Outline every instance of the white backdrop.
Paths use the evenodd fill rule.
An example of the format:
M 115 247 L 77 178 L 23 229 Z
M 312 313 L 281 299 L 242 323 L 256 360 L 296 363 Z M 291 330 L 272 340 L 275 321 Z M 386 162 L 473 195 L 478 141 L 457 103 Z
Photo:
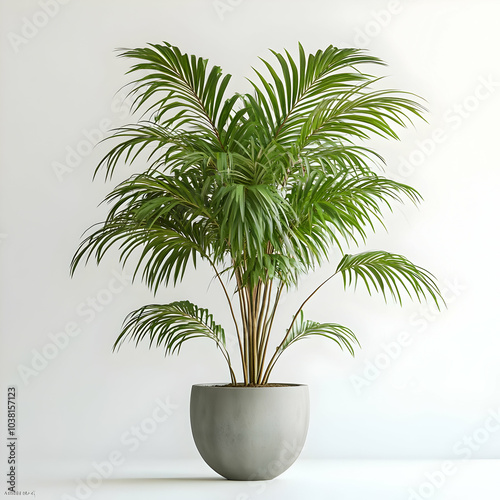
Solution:
M 209 341 L 194 341 L 182 349 L 180 356 L 165 358 L 162 352 L 126 344 L 117 354 L 110 351 L 126 313 L 141 305 L 187 298 L 212 310 L 219 322 L 228 322 L 224 299 L 207 269 L 189 273 L 181 286 L 161 291 L 155 299 L 142 284 L 133 283 L 112 257 L 80 269 L 71 280 L 68 265 L 85 229 L 105 216 L 105 207 L 96 207 L 113 185 L 91 175 L 106 147 L 94 145 L 108 128 L 127 122 L 128 114 L 117 91 L 126 83 L 127 61 L 116 59 L 114 49 L 167 40 L 189 53 L 205 56 L 234 76 L 231 89 L 249 90 L 245 78 L 269 48 L 295 50 L 299 40 L 309 52 L 332 45 L 363 47 L 388 62 L 386 85 L 415 92 L 428 100 L 428 121 L 404 132 L 400 143 L 380 142 L 378 148 L 388 161 L 387 174 L 417 187 L 426 199 L 420 208 L 399 206 L 387 220 L 388 231 L 370 237 L 366 247 L 400 253 L 433 272 L 439 279 L 449 306 L 442 312 L 407 301 L 403 309 L 362 291 L 344 293 L 340 281 L 327 286 L 307 309 L 307 318 L 341 323 L 355 330 L 362 345 L 354 359 L 325 340 L 310 340 L 289 349 L 276 369 L 274 381 L 309 383 L 311 394 L 311 424 L 303 457 L 332 458 L 500 458 L 500 340 L 498 325 L 498 208 L 500 177 L 498 154 L 500 86 L 499 33 L 500 4 L 496 1 L 336 0 L 182 0 L 84 0 L 2 0 L 0 7 L 0 154 L 1 368 L 3 401 L 8 385 L 18 387 L 18 426 L 20 454 L 27 460 L 79 461 L 85 466 L 118 450 L 132 463 L 146 459 L 197 457 L 189 427 L 189 393 L 192 383 L 227 381 L 223 358 Z M 284 325 L 304 297 L 338 264 L 338 254 L 285 301 L 281 310 Z M 112 183 L 132 173 L 124 168 Z M 2 410 L 2 435 L 6 415 Z

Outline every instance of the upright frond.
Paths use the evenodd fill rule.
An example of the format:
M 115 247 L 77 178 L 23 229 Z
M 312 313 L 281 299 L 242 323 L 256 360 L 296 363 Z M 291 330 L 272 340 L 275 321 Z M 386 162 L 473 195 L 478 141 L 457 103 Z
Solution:
M 222 69 L 218 66 L 209 67 L 207 59 L 182 53 L 179 48 L 165 42 L 161 44 L 150 44 L 146 48 L 123 49 L 119 56 L 139 61 L 130 68 L 129 73 L 138 73 L 142 74 L 133 82 L 135 86 L 131 92 L 134 97 L 133 109 L 147 108 L 145 112 L 153 112 L 154 121 L 165 127 L 176 129 L 184 125 L 189 127 L 192 131 L 203 134 L 210 138 L 214 146 L 224 149 L 221 139 L 221 133 L 230 117 L 238 98 L 234 96 L 228 99 L 225 95 L 231 76 L 222 74 Z

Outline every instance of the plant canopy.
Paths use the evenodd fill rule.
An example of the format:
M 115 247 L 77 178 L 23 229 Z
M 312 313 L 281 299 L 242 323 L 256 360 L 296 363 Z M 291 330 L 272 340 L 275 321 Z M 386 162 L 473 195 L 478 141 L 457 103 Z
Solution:
M 334 276 L 342 277 L 345 287 L 361 285 L 401 304 L 405 295 L 420 301 L 430 299 L 439 307 L 443 299 L 432 275 L 403 256 L 382 251 L 345 254 L 345 248 L 359 245 L 383 218 L 383 210 L 406 200 L 416 204 L 422 198 L 414 188 L 381 175 L 383 158 L 365 143 L 374 136 L 398 140 L 397 129 L 408 125 L 426 111 L 411 93 L 378 88 L 380 79 L 360 70 L 385 63 L 359 49 L 332 47 L 307 55 L 300 43 L 296 59 L 288 51 L 271 53 L 274 64 L 263 59 L 263 71 L 255 70 L 251 93 L 226 95 L 231 76 L 197 56 L 185 54 L 166 42 L 141 48 L 120 50 L 120 56 L 131 60 L 133 110 L 143 112 L 141 121 L 112 130 L 113 145 L 96 168 L 109 179 L 120 164 L 144 162 L 147 168 L 116 186 L 104 200 L 111 206 L 105 221 L 91 228 L 72 260 L 71 271 L 94 256 L 98 264 L 109 249 L 118 246 L 122 265 L 131 257 L 135 262 L 134 278 L 139 278 L 153 291 L 182 281 L 189 266 L 203 260 L 210 265 L 226 299 L 234 325 L 244 385 L 265 385 L 276 362 L 286 348 L 303 338 L 318 335 L 332 340 L 352 354 L 358 341 L 350 328 L 333 323 L 320 323 L 304 319 L 303 308 L 310 298 Z M 224 330 L 207 310 L 186 300 L 165 304 L 149 304 L 129 314 L 115 343 L 117 349 L 125 340 L 146 341 L 171 353 L 178 352 L 184 342 L 197 336 L 213 339 L 228 364 L 232 385 L 237 383 Z M 328 277 L 302 302 L 275 349 L 268 353 L 268 346 L 282 293 L 297 285 L 299 277 L 318 268 L 336 249 L 342 257 L 334 274 Z

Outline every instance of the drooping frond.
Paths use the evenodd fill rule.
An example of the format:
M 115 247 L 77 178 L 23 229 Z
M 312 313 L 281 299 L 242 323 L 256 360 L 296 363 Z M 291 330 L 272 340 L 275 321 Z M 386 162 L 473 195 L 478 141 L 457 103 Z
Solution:
M 124 265 L 133 254 L 136 258 L 134 277 L 142 270 L 142 279 L 155 293 L 160 286 L 178 282 L 183 277 L 189 261 L 196 266 L 197 256 L 212 262 L 210 256 L 216 260 L 213 254 L 213 246 L 218 240 L 216 221 L 204 201 L 204 188 L 206 180 L 199 178 L 195 180 L 191 179 L 192 173 L 173 177 L 157 172 L 137 175 L 120 184 L 105 199 L 112 205 L 106 220 L 81 242 L 70 267 L 73 273 L 81 261 L 87 262 L 92 255 L 99 263 L 110 248 L 117 246 L 120 251 L 120 260 Z M 199 182 L 199 189 L 192 189 Z
M 195 338 L 207 338 L 215 342 L 216 346 L 220 349 L 228 365 L 232 382 L 236 383 L 236 379 L 232 368 L 229 354 L 227 350 L 224 329 L 214 321 L 213 317 L 207 309 L 201 308 L 188 301 L 180 301 L 167 304 L 156 304 L 148 305 L 130 313 L 125 320 L 122 331 L 115 342 L 114 349 L 118 349 L 125 340 L 133 341 L 137 345 L 143 341 L 149 342 L 149 347 L 164 347 L 165 355 L 179 353 L 180 349 L 185 342 Z
M 333 323 L 320 323 L 309 320 L 304 321 L 303 313 L 301 310 L 300 318 L 293 325 L 279 349 L 281 353 L 292 344 L 299 340 L 314 336 L 321 336 L 332 340 L 338 344 L 341 349 L 346 348 L 349 353 L 354 357 L 354 347 L 360 345 L 354 333 L 349 328 Z
M 166 354 L 178 353 L 183 343 L 190 339 L 204 337 L 215 341 L 218 347 L 225 350 L 225 334 L 223 328 L 215 322 L 212 315 L 207 309 L 201 308 L 188 301 L 180 301 L 167 304 L 155 304 L 144 306 L 137 310 L 130 313 L 125 320 L 123 328 L 114 345 L 115 350 L 126 340 L 133 341 L 136 345 L 144 340 L 148 341 L 150 346 L 163 346 Z
M 328 176 L 320 172 L 313 172 L 308 175 L 299 176 L 291 185 L 287 199 L 297 217 L 291 228 L 289 240 L 295 245 L 294 253 L 310 268 L 328 257 L 333 243 L 341 250 L 344 243 L 358 242 L 358 238 L 365 240 L 367 235 L 366 228 L 375 230 L 374 221 L 382 222 L 382 206 L 391 207 L 392 202 L 403 202 L 405 197 L 416 204 L 420 199 L 418 192 L 409 186 L 374 174 L 365 176 L 351 177 L 344 175 Z
M 371 251 L 353 255 L 345 255 L 337 267 L 337 272 L 341 272 L 345 288 L 352 284 L 357 287 L 358 281 L 362 281 L 371 295 L 372 290 L 382 293 L 386 300 L 389 294 L 397 303 L 402 304 L 402 298 L 399 287 L 403 288 L 409 297 L 414 297 L 421 302 L 430 297 L 439 309 L 444 302 L 434 278 L 428 271 L 412 263 L 404 256 L 381 251 Z

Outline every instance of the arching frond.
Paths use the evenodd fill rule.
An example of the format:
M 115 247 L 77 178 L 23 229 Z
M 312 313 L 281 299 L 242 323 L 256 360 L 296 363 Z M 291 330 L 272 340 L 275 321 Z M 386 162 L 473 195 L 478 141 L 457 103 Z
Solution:
M 410 298 L 414 297 L 421 302 L 430 297 L 439 309 L 444 302 L 438 287 L 432 274 L 411 262 L 404 256 L 381 251 L 372 251 L 353 255 L 345 255 L 339 264 L 336 271 L 342 274 L 345 287 L 352 284 L 357 287 L 359 279 L 363 282 L 371 295 L 372 290 L 382 293 L 386 300 L 389 294 L 397 303 L 402 304 L 402 297 L 400 291 L 401 286 Z
M 183 343 L 190 339 L 204 337 L 215 341 L 218 347 L 225 349 L 225 334 L 223 328 L 213 320 L 213 316 L 207 309 L 201 308 L 188 301 L 180 301 L 167 304 L 155 304 L 144 306 L 137 310 L 130 313 L 125 320 L 123 328 L 114 345 L 115 350 L 126 340 L 133 341 L 136 345 L 144 340 L 148 341 L 150 346 L 164 346 L 166 354 L 178 353 Z
M 297 58 L 287 52 L 272 52 L 274 64 L 264 59 L 252 82 L 252 93 L 226 95 L 231 77 L 203 58 L 183 53 L 180 49 L 166 42 L 141 48 L 120 50 L 120 56 L 131 61 L 133 111 L 142 111 L 144 119 L 110 132 L 110 149 L 98 166 L 109 179 L 121 164 L 144 164 L 143 172 L 118 184 L 104 200 L 109 204 L 108 216 L 85 236 L 71 262 L 71 272 L 93 257 L 98 263 L 114 248 L 122 264 L 134 263 L 134 278 L 140 278 L 153 292 L 182 280 L 189 266 L 204 260 L 211 266 L 229 305 L 239 345 L 245 384 L 266 381 L 279 355 L 292 343 L 312 335 L 323 335 L 352 352 L 356 339 L 350 330 L 334 323 L 317 323 L 303 320 L 302 307 L 333 275 L 329 277 L 303 301 L 277 350 L 265 366 L 267 344 L 283 290 L 298 284 L 300 278 L 337 252 L 344 254 L 343 247 L 364 242 L 396 202 L 420 202 L 420 195 L 414 188 L 379 175 L 385 159 L 363 141 L 374 136 L 397 140 L 400 128 L 421 117 L 424 110 L 419 98 L 409 93 L 381 88 L 381 80 L 367 72 L 385 63 L 360 49 L 328 47 L 308 55 L 299 43 Z M 442 299 L 434 276 L 402 256 L 379 251 L 343 256 L 335 274 L 342 274 L 345 286 L 363 281 L 369 292 L 377 291 L 402 303 L 402 293 L 418 300 L 431 299 L 438 305 Z M 177 352 L 184 341 L 201 336 L 212 338 L 223 351 L 224 332 L 205 310 L 185 301 L 166 305 L 145 306 L 129 316 L 117 342 L 148 339 L 152 345 L 164 346 L 167 352 Z M 239 303 L 241 318 L 237 320 L 229 290 L 233 290 Z
M 333 323 L 320 323 L 309 320 L 304 320 L 303 313 L 301 310 L 300 318 L 294 324 L 292 328 L 287 335 L 284 342 L 280 346 L 279 351 L 280 353 L 297 341 L 303 339 L 313 336 L 321 336 L 329 339 L 338 344 L 341 349 L 346 348 L 349 353 L 354 357 L 354 347 L 360 345 L 354 333 L 349 328 Z
M 196 338 L 207 338 L 215 342 L 216 346 L 220 349 L 229 366 L 231 377 L 235 382 L 234 373 L 231 366 L 229 354 L 227 350 L 224 329 L 214 321 L 213 316 L 207 309 L 201 308 L 188 301 L 179 301 L 168 304 L 156 304 L 148 305 L 130 313 L 125 320 L 122 331 L 115 342 L 114 349 L 118 349 L 126 340 L 132 341 L 137 345 L 143 341 L 149 342 L 149 347 L 163 347 L 166 355 L 178 353 L 184 342 Z
M 213 145 L 222 149 L 221 132 L 226 126 L 238 97 L 236 95 L 227 100 L 224 94 L 232 76 L 223 74 L 219 66 L 208 67 L 208 59 L 182 53 L 179 48 L 165 42 L 161 44 L 149 44 L 146 48 L 126 49 L 121 51 L 120 56 L 138 61 L 130 68 L 129 73 L 138 72 L 142 75 L 133 82 L 135 86 L 131 92 L 134 97 L 134 109 L 146 107 L 146 112 L 153 112 L 154 121 L 165 127 L 176 129 L 188 124 L 194 132 L 205 135 L 211 139 Z
M 339 139 L 344 140 L 349 137 L 366 138 L 372 133 L 386 137 L 398 138 L 393 125 L 403 126 L 412 116 L 421 117 L 424 108 L 404 92 L 370 89 L 379 80 L 357 69 L 362 65 L 384 64 L 381 60 L 367 54 L 361 49 L 341 49 L 331 46 L 306 57 L 303 47 L 299 44 L 299 63 L 287 51 L 283 54 L 272 51 L 279 63 L 278 71 L 267 61 L 263 60 L 269 76 L 255 70 L 259 82 L 252 82 L 256 97 L 247 95 L 246 100 L 250 119 L 256 121 L 261 129 L 266 131 L 265 144 L 276 141 L 284 145 L 297 144 L 301 150 L 313 141 Z

